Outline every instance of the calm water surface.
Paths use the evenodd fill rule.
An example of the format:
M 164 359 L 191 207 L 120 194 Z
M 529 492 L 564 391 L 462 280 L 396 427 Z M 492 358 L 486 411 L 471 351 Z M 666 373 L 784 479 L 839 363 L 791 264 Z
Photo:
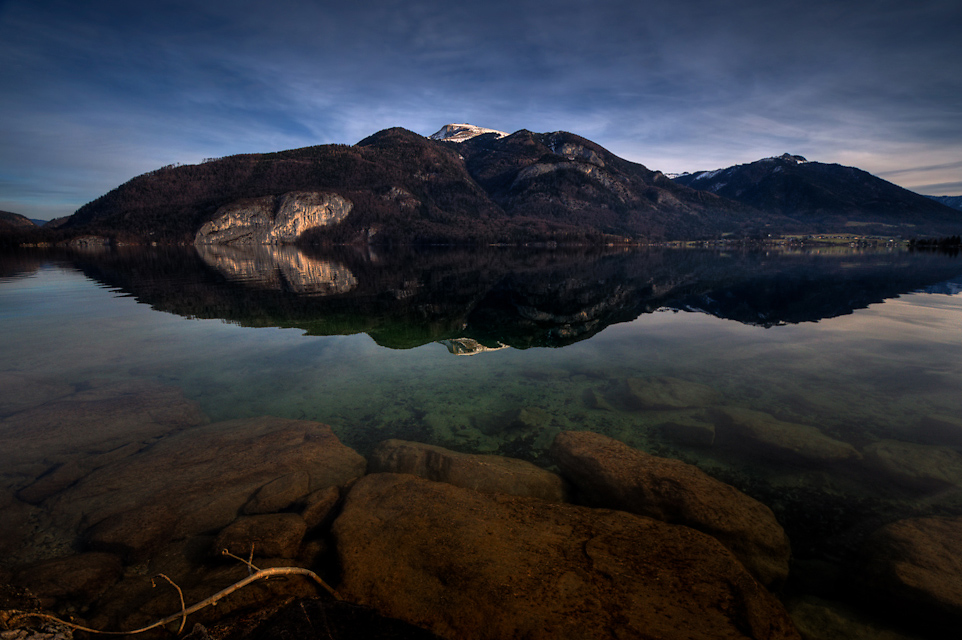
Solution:
M 308 256 L 290 249 L 253 254 L 225 251 L 202 254 L 156 251 L 96 256 L 26 255 L 5 258 L 0 279 L 0 374 L 34 387 L 79 389 L 134 380 L 174 386 L 215 421 L 264 414 L 325 422 L 346 443 L 365 455 L 380 440 L 394 437 L 427 442 L 469 452 L 501 453 L 551 466 L 545 450 L 559 431 L 596 430 L 654 453 L 689 461 L 770 505 L 789 534 L 800 575 L 824 562 L 844 567 L 868 532 L 889 521 L 909 516 L 962 513 L 962 260 L 953 256 L 896 252 L 765 253 L 668 251 L 593 253 L 491 251 L 467 254 Z M 772 455 L 770 450 L 726 433 L 710 406 L 680 412 L 640 411 L 633 405 L 627 381 L 663 378 L 709 386 L 721 393 L 719 405 L 761 412 L 771 419 L 809 427 L 866 455 L 845 464 Z M 939 468 L 886 469 L 865 453 L 881 441 L 930 447 Z M 12 494 L 49 470 L 42 460 L 20 462 L 2 473 L 7 493 Z M 40 393 L 34 402 L 19 383 L 0 388 L 0 418 L 50 400 Z M 680 434 L 670 426 L 682 416 L 717 427 L 713 443 Z M 19 546 L 12 557 L 34 560 L 63 550 Z M 521 425 L 511 422 L 521 409 L 534 418 Z

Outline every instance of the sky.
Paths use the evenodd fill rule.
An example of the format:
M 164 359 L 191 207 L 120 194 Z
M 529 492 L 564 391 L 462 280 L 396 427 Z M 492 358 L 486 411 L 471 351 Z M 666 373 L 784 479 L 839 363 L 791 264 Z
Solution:
M 381 129 L 399 126 L 427 136 L 449 123 L 468 123 L 504 131 L 569 131 L 589 138 L 622 157 L 666 173 L 715 169 L 788 152 L 813 160 L 854 166 L 929 196 L 962 194 L 962 3 L 957 0 L 736 0 L 448 1 L 416 0 L 262 1 L 0 0 L 0 209 L 42 219 L 63 216 L 135 176 L 168 164 L 201 162 L 205 158 L 333 143 L 352 144 Z

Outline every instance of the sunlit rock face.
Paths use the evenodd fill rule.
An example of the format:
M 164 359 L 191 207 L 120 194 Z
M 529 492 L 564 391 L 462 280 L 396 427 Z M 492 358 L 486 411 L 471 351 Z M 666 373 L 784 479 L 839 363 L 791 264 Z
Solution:
M 291 192 L 280 196 L 270 196 L 237 202 L 220 208 L 213 219 L 204 224 L 195 236 L 195 244 L 226 244 L 235 245 L 280 244 L 295 242 L 301 234 L 309 229 L 337 224 L 351 212 L 353 204 L 337 194 L 310 192 Z
M 292 291 L 299 294 L 318 295 L 331 295 L 345 293 L 354 289 L 359 281 L 347 267 L 337 262 L 310 258 L 294 247 L 256 246 L 230 246 L 201 244 L 196 247 L 201 258 L 209 265 L 217 270 L 230 280 L 237 281 L 263 288 Z

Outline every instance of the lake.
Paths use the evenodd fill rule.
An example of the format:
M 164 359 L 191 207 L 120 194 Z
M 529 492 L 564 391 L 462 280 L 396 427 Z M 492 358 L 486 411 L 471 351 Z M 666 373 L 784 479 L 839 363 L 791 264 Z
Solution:
M 542 249 L 490 248 L 475 250 L 342 248 L 322 254 L 287 247 L 117 248 L 111 250 L 17 252 L 0 258 L 0 504 L 9 524 L 0 541 L 4 571 L 77 552 L 84 543 L 77 530 L 85 506 L 68 515 L 64 497 L 94 471 L 150 445 L 204 423 L 268 416 L 327 423 L 341 442 L 367 457 L 380 441 L 398 437 L 469 453 L 499 454 L 554 468 L 547 449 L 563 431 L 596 431 L 653 454 L 685 461 L 769 506 L 791 540 L 794 561 L 781 598 L 842 609 L 871 628 L 899 627 L 884 605 L 851 593 L 867 539 L 883 525 L 908 518 L 962 516 L 962 259 L 954 255 L 889 248 L 729 249 Z M 674 397 L 695 391 L 713 394 L 707 401 L 659 405 L 645 400 L 655 387 Z M 82 614 L 95 608 L 97 599 L 74 594 L 55 603 Z M 126 433 L 124 424 L 145 407 L 154 417 Z

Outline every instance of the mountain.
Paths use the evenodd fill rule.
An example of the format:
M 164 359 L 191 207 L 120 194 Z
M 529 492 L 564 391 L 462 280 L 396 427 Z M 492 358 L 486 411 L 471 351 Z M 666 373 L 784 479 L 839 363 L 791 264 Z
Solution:
M 337 244 L 469 244 L 549 242 L 602 244 L 841 231 L 895 235 L 951 235 L 959 233 L 962 217 L 954 210 L 853 168 L 812 162 L 788 154 L 722 170 L 683 175 L 674 179 L 614 155 L 592 141 L 568 132 L 538 133 L 522 130 L 511 134 L 466 124 L 448 124 L 430 138 L 399 128 L 383 130 L 353 145 L 323 145 L 270 153 L 229 156 L 194 165 L 168 166 L 137 177 L 82 207 L 56 230 L 63 235 L 93 234 L 112 237 L 117 242 L 228 244 L 288 243 Z
M 608 243 L 616 241 L 708 238 L 727 233 L 746 234 L 785 225 L 786 219 L 758 212 L 742 204 L 673 183 L 662 174 L 618 157 L 592 142 L 569 133 L 537 134 L 523 130 L 510 135 L 468 125 L 447 125 L 437 135 L 445 139 L 433 140 L 400 128 L 381 131 L 353 145 L 327 145 L 263 154 L 236 155 L 195 165 L 165 167 L 133 179 L 78 210 L 61 229 L 106 235 L 128 241 L 235 243 L 300 240 L 327 243 L 519 243 L 537 241 Z
M 957 210 L 962 210 L 962 195 L 955 196 L 925 196 L 942 204 Z
M 836 232 L 844 230 L 891 235 L 899 234 L 908 235 L 955 232 L 962 226 L 962 216 L 947 206 L 883 180 L 857 168 L 809 161 L 802 157 L 786 153 L 782 156 L 767 158 L 751 163 L 710 171 L 701 171 L 674 177 L 676 183 L 733 199 L 760 210 L 784 215 L 816 232 Z
M 433 140 L 455 142 L 461 142 L 480 135 L 490 134 L 494 134 L 499 138 L 506 137 L 508 133 L 467 124 L 447 124 L 437 132 L 428 137 Z
M 717 237 L 727 233 L 745 235 L 787 224 L 787 219 L 756 211 L 727 199 L 677 185 L 660 172 L 618 157 L 592 141 L 568 132 L 538 133 L 522 130 L 503 138 L 476 136 L 457 145 L 471 176 L 496 204 L 510 216 L 525 216 L 560 221 L 580 227 L 589 226 L 605 233 L 646 240 Z
M 0 230 L 26 230 L 38 227 L 32 220 L 22 215 L 5 211 L 0 211 Z

